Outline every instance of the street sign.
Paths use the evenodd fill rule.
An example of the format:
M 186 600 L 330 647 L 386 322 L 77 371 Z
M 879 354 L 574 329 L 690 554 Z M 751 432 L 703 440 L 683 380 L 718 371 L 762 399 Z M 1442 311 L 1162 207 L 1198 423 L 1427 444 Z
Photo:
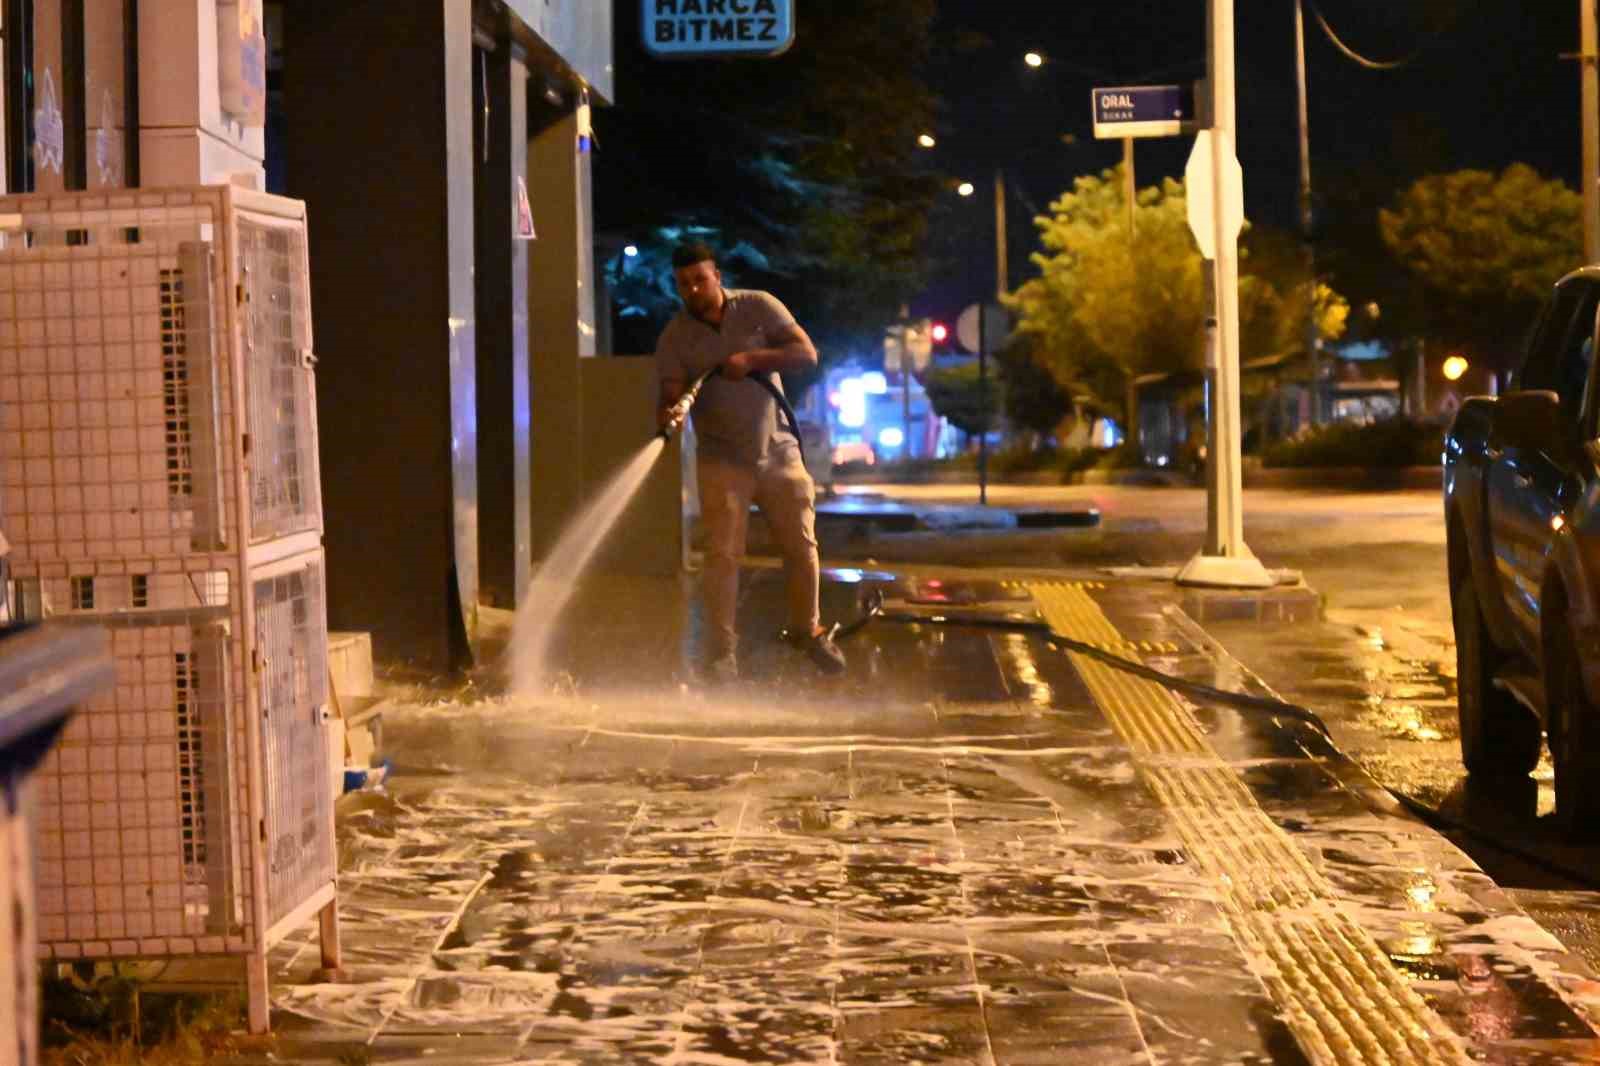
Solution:
M 898 323 L 886 328 L 883 344 L 884 358 L 884 369 L 886 373 L 900 373 L 903 369 L 907 353 L 913 372 L 919 373 L 925 370 L 931 361 L 932 347 L 931 319 L 924 318 Z
M 1192 91 L 1189 87 L 1172 85 L 1096 88 L 1091 91 L 1091 101 L 1094 136 L 1098 139 L 1110 139 L 1173 136 L 1181 133 L 1183 122 L 1193 117 Z
M 1003 346 L 1010 332 L 1009 314 L 1002 306 L 990 303 L 986 314 L 978 303 L 974 303 L 965 308 L 957 318 L 956 333 L 957 341 L 965 351 L 975 353 L 981 350 L 996 352 Z M 982 321 L 982 337 L 980 340 L 980 317 Z
M 658 58 L 733 57 L 773 57 L 787 50 L 794 41 L 795 25 L 792 0 L 642 0 L 642 41 L 648 53 Z
M 1215 261 L 1217 232 L 1215 213 L 1220 202 L 1223 214 L 1223 237 L 1228 240 L 1237 240 L 1244 221 L 1242 169 L 1234 152 L 1232 141 L 1226 131 L 1206 129 L 1199 132 L 1185 168 L 1185 187 L 1189 225 L 1204 258 Z M 1222 157 L 1222 196 L 1216 196 L 1213 152 L 1220 150 Z

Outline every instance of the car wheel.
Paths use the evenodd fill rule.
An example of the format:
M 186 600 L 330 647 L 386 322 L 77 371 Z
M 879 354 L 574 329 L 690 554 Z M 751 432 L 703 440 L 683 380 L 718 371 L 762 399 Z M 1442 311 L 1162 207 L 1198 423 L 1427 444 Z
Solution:
M 1538 763 L 1542 739 L 1539 721 L 1510 694 L 1494 686 L 1494 675 L 1506 658 L 1495 646 L 1484 624 L 1475 588 L 1469 575 L 1461 580 L 1452 599 L 1457 656 L 1458 705 L 1462 761 L 1469 774 L 1513 778 L 1527 775 Z
M 1569 626 L 1564 620 L 1553 626 L 1547 650 L 1550 676 L 1547 680 L 1547 696 L 1551 710 L 1551 748 L 1555 780 L 1556 821 L 1569 839 L 1593 839 L 1600 834 L 1600 729 L 1599 712 L 1588 698 L 1583 685 L 1580 662 Z

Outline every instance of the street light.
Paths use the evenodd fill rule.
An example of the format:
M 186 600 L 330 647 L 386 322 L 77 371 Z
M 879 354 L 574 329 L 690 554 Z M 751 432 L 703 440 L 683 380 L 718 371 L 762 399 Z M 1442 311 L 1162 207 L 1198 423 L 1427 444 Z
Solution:
M 956 192 L 963 197 L 969 197 L 973 195 L 975 191 L 975 187 L 971 182 L 963 181 L 958 186 Z
M 917 139 L 919 145 L 925 149 L 933 149 L 936 145 L 936 140 L 930 133 L 922 133 Z
M 1468 360 L 1459 355 L 1452 355 L 1446 359 L 1442 365 L 1442 371 L 1445 378 L 1450 381 L 1457 381 L 1463 376 L 1469 366 Z
M 1024 61 L 1029 67 L 1035 68 L 1042 67 L 1045 58 L 1039 53 L 1030 51 L 1025 54 Z
M 623 248 L 623 252 L 624 256 L 631 258 L 635 257 L 639 254 L 639 250 L 637 246 L 630 243 Z

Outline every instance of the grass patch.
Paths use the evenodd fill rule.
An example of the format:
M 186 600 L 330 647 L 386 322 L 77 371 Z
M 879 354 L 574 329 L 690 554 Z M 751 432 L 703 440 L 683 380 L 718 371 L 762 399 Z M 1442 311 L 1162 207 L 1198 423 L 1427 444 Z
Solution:
M 1441 462 L 1443 426 L 1400 418 L 1393 418 L 1366 424 L 1332 423 L 1311 429 L 1290 440 L 1272 443 L 1263 449 L 1262 458 L 1265 467 L 1350 467 L 1392 469 L 1413 466 L 1437 466 Z
M 236 1051 L 236 1034 L 246 1025 L 242 995 L 203 995 L 149 991 L 129 964 L 96 967 L 86 975 L 60 976 L 49 972 L 40 982 L 42 1066 L 171 1066 L 202 1061 Z

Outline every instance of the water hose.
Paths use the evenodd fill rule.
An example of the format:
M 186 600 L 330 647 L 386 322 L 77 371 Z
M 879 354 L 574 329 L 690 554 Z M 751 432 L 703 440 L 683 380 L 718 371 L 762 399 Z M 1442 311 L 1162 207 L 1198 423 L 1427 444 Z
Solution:
M 669 409 L 667 420 L 657 434 L 661 439 L 667 440 L 680 431 L 704 384 L 714 375 L 720 373 L 720 367 L 715 367 L 692 381 L 679 398 Z
M 1289 718 L 1307 725 L 1331 742 L 1332 736 L 1325 723 L 1311 710 L 1278 699 L 1233 692 L 1167 674 L 1089 643 L 1068 638 L 1053 630 L 1049 623 L 1041 620 L 1001 618 L 955 613 L 926 614 L 885 612 L 882 590 L 874 589 L 864 595 L 859 616 L 850 622 L 837 625 L 834 630 L 835 639 L 847 638 L 860 631 L 873 620 L 903 624 L 1001 629 L 1009 631 L 1036 633 L 1059 648 L 1087 656 L 1114 668 L 1193 697 L 1239 709 Z
M 670 408 L 667 422 L 657 434 L 663 439 L 668 439 L 680 431 L 703 386 L 711 377 L 720 375 L 723 369 L 718 365 L 692 381 L 680 397 Z M 787 427 L 794 437 L 804 464 L 805 450 L 795 413 L 782 391 L 766 373 L 750 376 L 744 379 L 764 388 L 775 401 L 787 421 Z
M 875 620 L 894 623 L 962 627 L 997 628 L 1038 634 L 1055 648 L 1082 654 L 1108 666 L 1203 701 L 1270 717 L 1287 718 L 1308 726 L 1332 749 L 1339 750 L 1327 725 L 1313 710 L 1272 696 L 1254 696 L 1172 676 L 1097 646 L 1068 638 L 1052 630 L 1047 622 L 946 613 L 935 615 L 885 611 L 883 590 L 875 588 L 863 594 L 859 616 L 847 623 L 834 624 L 830 632 L 835 641 L 853 636 Z M 1436 829 L 1450 830 L 1474 837 L 1488 846 L 1579 885 L 1600 889 L 1600 881 L 1593 875 L 1520 844 L 1506 840 L 1427 805 L 1397 789 L 1378 782 L 1379 787 L 1413 815 Z

